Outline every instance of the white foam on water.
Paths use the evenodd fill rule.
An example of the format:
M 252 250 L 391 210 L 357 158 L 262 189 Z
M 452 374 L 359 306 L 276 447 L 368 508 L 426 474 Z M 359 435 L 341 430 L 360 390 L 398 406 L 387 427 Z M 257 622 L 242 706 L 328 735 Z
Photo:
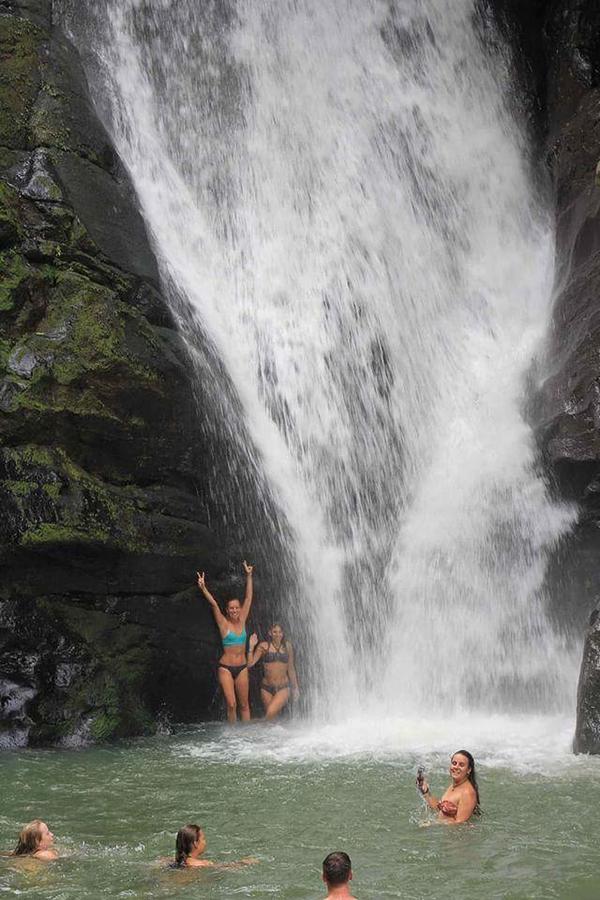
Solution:
M 476 716 L 465 713 L 443 719 L 431 717 L 384 719 L 361 716 L 349 719 L 344 724 L 314 725 L 307 723 L 259 725 L 236 729 L 208 726 L 191 735 L 183 735 L 176 739 L 172 749 L 174 755 L 192 756 L 205 762 L 246 766 L 251 765 L 290 766 L 301 764 L 322 766 L 335 761 L 345 764 L 385 763 L 408 767 L 424 764 L 427 769 L 445 769 L 450 753 L 465 748 L 474 754 L 478 767 L 509 770 L 518 775 L 563 776 L 597 774 L 600 761 L 583 755 L 574 756 L 572 752 L 573 720 L 565 716 L 506 715 Z
M 491 742 L 496 727 L 527 736 L 519 711 L 562 713 L 574 706 L 576 653 L 547 617 L 544 579 L 548 556 L 573 523 L 574 511 L 551 501 L 538 466 L 533 436 L 523 411 L 527 378 L 550 322 L 554 250 L 551 218 L 532 182 L 526 135 L 511 103 L 510 69 L 498 48 L 483 42 L 473 0 L 326 0 L 253 0 L 199 4 L 194 0 L 89 0 L 70 14 L 66 0 L 66 22 L 88 58 L 91 85 L 134 182 L 164 275 L 176 284 L 222 359 L 240 398 L 254 446 L 246 452 L 263 466 L 290 532 L 302 580 L 302 601 L 289 611 L 294 639 L 310 659 L 313 714 L 329 724 L 295 735 L 292 752 L 334 753 L 353 746 L 418 751 L 438 734 L 450 737 L 455 716 L 469 709 Z M 569 743 L 561 727 L 549 755 Z

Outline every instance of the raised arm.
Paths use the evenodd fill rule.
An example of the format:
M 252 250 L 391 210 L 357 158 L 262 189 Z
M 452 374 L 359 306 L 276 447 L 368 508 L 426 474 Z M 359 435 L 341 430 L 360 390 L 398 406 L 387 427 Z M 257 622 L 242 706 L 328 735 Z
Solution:
M 253 633 L 250 637 L 249 641 L 248 660 L 247 664 L 249 669 L 258 663 L 266 651 L 268 646 L 266 642 L 262 642 L 258 643 L 257 635 Z
M 298 699 L 300 693 L 297 675 L 295 668 L 295 663 L 294 652 L 292 644 L 288 640 L 287 644 L 288 652 L 288 675 L 290 683 L 292 687 L 292 695 L 294 700 Z
M 438 807 L 438 799 L 433 796 L 430 791 L 427 781 L 423 780 L 419 786 L 418 784 L 419 789 L 427 804 L 430 808 L 437 811 Z
M 245 623 L 249 615 L 252 604 L 253 596 L 253 570 L 254 566 L 248 564 L 244 559 L 243 566 L 246 576 L 246 587 L 244 601 L 240 615 L 242 622 Z
M 201 591 L 207 600 L 210 606 L 217 625 L 222 633 L 226 632 L 228 628 L 227 621 L 223 615 L 215 599 L 208 589 L 205 582 L 205 573 L 197 572 L 198 582 L 198 586 Z

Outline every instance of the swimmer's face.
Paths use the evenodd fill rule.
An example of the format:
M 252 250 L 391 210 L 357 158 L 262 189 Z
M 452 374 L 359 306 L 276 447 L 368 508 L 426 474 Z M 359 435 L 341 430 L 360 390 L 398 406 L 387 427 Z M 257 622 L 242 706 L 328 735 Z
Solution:
M 54 835 L 49 829 L 45 822 L 40 823 L 40 838 L 37 850 L 45 850 L 50 848 L 54 842 Z
M 239 621 L 241 610 L 241 606 L 240 601 L 236 599 L 231 599 L 233 600 L 228 601 L 226 611 L 227 618 L 234 622 Z
M 279 625 L 274 625 L 271 629 L 271 637 L 275 642 L 280 643 L 283 639 L 283 628 Z
M 207 843 L 204 831 L 201 831 L 198 839 L 194 847 L 194 851 L 197 855 L 201 855 L 206 849 Z
M 466 779 L 471 771 L 468 759 L 462 754 L 458 753 L 453 755 L 450 762 L 449 772 L 452 779 L 455 783 L 460 783 Z

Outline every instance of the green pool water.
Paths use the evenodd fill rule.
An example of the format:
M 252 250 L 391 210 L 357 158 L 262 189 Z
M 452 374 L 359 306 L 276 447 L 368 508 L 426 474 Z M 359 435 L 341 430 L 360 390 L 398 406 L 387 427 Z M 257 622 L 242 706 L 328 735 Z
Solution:
M 249 897 L 316 898 L 323 896 L 319 864 L 330 849 L 345 849 L 351 855 L 355 872 L 354 889 L 357 898 L 558 898 L 584 900 L 600 897 L 600 820 L 596 813 L 600 799 L 600 760 L 570 755 L 570 723 L 552 721 L 515 723 L 493 720 L 478 728 L 471 723 L 467 741 L 450 742 L 456 729 L 431 723 L 346 723 L 333 728 L 286 725 L 229 729 L 213 725 L 102 749 L 21 751 L 0 755 L 1 780 L 0 841 L 3 849 L 10 850 L 20 824 L 39 816 L 51 826 L 64 857 L 52 865 L 0 859 L 0 894 L 37 898 L 165 897 L 200 898 Z M 423 761 L 435 793 L 447 783 L 447 756 L 462 744 L 477 754 L 484 816 L 472 827 L 427 826 L 429 818 L 414 788 L 415 765 Z M 259 861 L 249 868 L 208 871 L 173 871 L 155 864 L 159 857 L 172 852 L 177 827 L 195 821 L 206 828 L 209 859 L 229 861 L 252 855 Z

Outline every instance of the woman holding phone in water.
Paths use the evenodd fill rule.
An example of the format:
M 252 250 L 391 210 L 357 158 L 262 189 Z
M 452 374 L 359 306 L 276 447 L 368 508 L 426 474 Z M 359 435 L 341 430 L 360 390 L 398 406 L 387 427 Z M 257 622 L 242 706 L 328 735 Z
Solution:
M 465 750 L 459 750 L 451 758 L 449 771 L 451 782 L 440 801 L 431 794 L 428 783 L 424 778 L 421 769 L 417 776 L 417 786 L 429 807 L 438 812 L 438 820 L 444 824 L 454 825 L 466 822 L 474 815 L 481 815 L 478 785 L 475 772 L 475 762 L 471 753 Z
M 251 608 L 253 596 L 253 566 L 244 561 L 243 566 L 246 577 L 245 597 L 242 603 L 236 598 L 229 599 L 224 603 L 225 615 L 221 611 L 219 606 L 206 585 L 204 572 L 198 572 L 198 586 L 208 601 L 221 636 L 223 652 L 219 660 L 217 672 L 218 680 L 226 701 L 228 722 L 237 722 L 237 708 L 239 707 L 241 721 L 250 721 L 250 710 L 248 697 L 249 685 L 246 650 L 247 633 L 245 625 Z

